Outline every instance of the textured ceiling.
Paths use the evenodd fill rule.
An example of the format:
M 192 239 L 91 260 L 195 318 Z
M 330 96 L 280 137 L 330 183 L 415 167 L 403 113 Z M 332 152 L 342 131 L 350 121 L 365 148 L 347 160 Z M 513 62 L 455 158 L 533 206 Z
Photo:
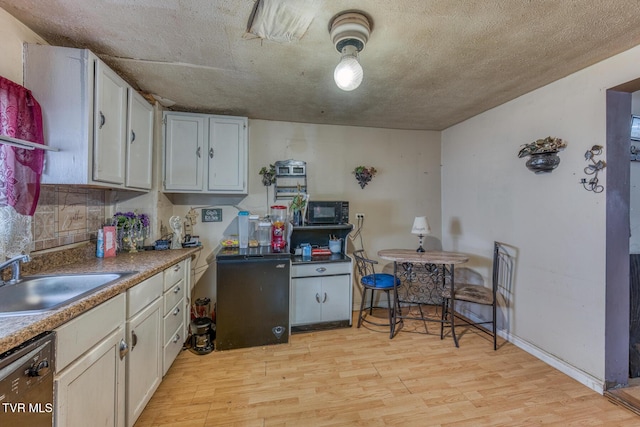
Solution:
M 441 130 L 608 57 L 640 44 L 640 10 L 637 0 L 372 0 L 362 1 L 337 0 L 315 1 L 311 23 L 299 41 L 278 43 L 246 34 L 254 0 L 0 0 L 0 6 L 53 45 L 89 48 L 139 90 L 177 102 L 171 109 L 247 116 L 255 119 L 407 129 Z M 343 92 L 333 83 L 333 69 L 340 58 L 329 38 L 328 25 L 333 16 L 345 10 L 361 10 L 372 18 L 372 35 L 360 57 L 365 76 L 362 85 L 352 92 Z

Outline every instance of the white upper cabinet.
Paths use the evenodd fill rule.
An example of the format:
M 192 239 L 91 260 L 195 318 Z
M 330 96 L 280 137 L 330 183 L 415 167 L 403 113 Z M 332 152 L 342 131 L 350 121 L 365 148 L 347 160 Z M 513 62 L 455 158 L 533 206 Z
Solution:
M 92 185 L 114 188 L 130 188 L 136 190 L 149 190 L 150 184 L 145 179 L 152 167 L 151 147 L 130 152 L 129 136 L 133 127 L 138 127 L 130 99 L 135 93 L 129 85 L 89 50 L 30 44 L 26 44 L 24 58 L 24 86 L 30 89 L 42 108 L 45 139 L 47 144 L 59 148 L 59 152 L 47 153 L 42 184 L 69 184 Z M 152 139 L 152 113 L 140 132 L 149 132 Z M 146 109 L 153 108 L 140 97 L 133 103 L 142 101 L 147 104 Z M 132 177 L 127 174 L 135 168 Z M 140 180 L 142 173 L 146 177 Z M 132 156 L 139 156 L 132 160 Z
M 202 180 L 203 176 L 205 135 L 206 131 L 205 124 L 205 117 L 201 115 L 173 113 L 164 112 L 164 119 L 165 157 L 164 186 L 166 191 L 199 192 L 203 189 Z
M 224 116 L 177 112 L 164 112 L 165 159 L 164 164 L 164 188 L 166 192 L 186 193 L 247 194 L 248 133 L 247 117 Z
M 128 114 L 126 140 L 127 141 L 126 156 L 126 179 L 125 183 L 127 187 L 149 190 L 152 185 L 152 162 L 148 160 L 153 158 L 153 123 L 154 113 L 153 108 L 144 98 L 131 88 L 128 89 Z
M 97 60 L 96 65 L 94 122 L 94 134 L 93 179 L 97 181 L 119 184 L 125 184 L 125 148 L 127 109 L 127 83 L 101 61 Z
M 209 146 L 207 156 L 209 165 L 208 170 L 208 191 L 233 192 L 243 193 L 247 191 L 246 187 L 247 175 L 247 157 L 246 153 L 247 145 L 246 131 L 247 127 L 247 118 L 238 117 L 211 116 L 209 120 Z

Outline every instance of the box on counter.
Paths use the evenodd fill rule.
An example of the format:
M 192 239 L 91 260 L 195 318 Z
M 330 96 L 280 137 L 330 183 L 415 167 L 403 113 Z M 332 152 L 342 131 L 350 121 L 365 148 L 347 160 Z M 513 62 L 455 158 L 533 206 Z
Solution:
M 104 246 L 104 257 L 116 257 L 117 241 L 117 235 L 115 226 L 103 226 Z

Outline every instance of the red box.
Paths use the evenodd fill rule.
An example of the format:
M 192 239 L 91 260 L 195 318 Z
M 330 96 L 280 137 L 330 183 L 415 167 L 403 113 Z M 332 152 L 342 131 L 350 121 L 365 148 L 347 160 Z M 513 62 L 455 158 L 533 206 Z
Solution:
M 104 257 L 116 257 L 117 241 L 117 235 L 115 226 L 103 226 L 104 250 Z

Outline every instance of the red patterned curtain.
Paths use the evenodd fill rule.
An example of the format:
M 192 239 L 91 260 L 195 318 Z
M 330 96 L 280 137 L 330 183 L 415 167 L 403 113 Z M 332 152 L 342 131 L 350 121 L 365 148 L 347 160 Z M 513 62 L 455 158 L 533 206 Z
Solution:
M 40 188 L 40 178 L 43 170 L 44 150 L 29 150 L 0 144 L 0 206 L 9 206 L 14 208 L 17 213 L 24 215 L 32 216 L 36 209 Z M 36 143 L 44 144 L 41 108 L 28 89 L 0 76 L 0 134 Z

